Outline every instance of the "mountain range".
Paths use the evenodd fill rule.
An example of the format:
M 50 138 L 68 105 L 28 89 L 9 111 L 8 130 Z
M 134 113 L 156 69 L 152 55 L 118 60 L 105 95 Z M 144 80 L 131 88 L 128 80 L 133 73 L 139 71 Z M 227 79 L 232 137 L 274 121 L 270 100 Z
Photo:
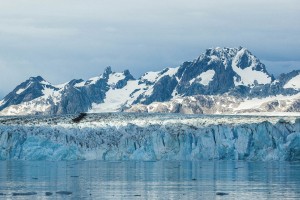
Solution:
M 30 78 L 18 86 L 0 101 L 0 115 L 32 115 L 41 114 L 46 115 L 67 114 L 85 112 L 156 112 L 212 114 L 262 113 L 289 113 L 300 112 L 300 70 L 296 70 L 283 74 L 276 78 L 267 71 L 265 65 L 247 49 L 242 47 L 234 48 L 209 48 L 193 61 L 184 63 L 174 68 L 167 68 L 157 72 L 147 72 L 136 80 L 128 70 L 121 72 L 113 72 L 110 66 L 100 75 L 87 80 L 75 79 L 61 85 L 54 85 L 39 76 Z

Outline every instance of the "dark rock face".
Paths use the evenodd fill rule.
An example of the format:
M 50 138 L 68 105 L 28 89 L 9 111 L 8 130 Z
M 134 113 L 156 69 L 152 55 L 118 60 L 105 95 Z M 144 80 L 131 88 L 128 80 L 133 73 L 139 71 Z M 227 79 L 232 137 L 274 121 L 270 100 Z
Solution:
M 67 88 L 66 86 L 62 93 L 62 97 L 61 100 L 57 106 L 57 111 L 55 114 L 75 113 L 80 113 L 86 111 L 91 103 L 87 95 L 79 90 L 71 86 L 68 86 Z
M 177 81 L 175 77 L 165 76 L 164 76 L 154 85 L 153 89 L 153 93 L 144 101 L 141 103 L 148 104 L 149 104 L 155 101 L 157 101 L 161 102 L 170 100 L 172 96 L 172 93 L 178 82 Z

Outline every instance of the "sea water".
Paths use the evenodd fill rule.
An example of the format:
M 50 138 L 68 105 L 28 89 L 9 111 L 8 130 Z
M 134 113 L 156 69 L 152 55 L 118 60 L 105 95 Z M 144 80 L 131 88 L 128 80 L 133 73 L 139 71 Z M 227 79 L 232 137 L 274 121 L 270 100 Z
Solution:
M 194 162 L 184 161 L 164 161 L 154 162 L 132 161 L 113 162 L 101 161 L 61 161 L 57 162 L 41 161 L 0 161 L 0 199 L 165 199 L 256 199 L 300 199 L 300 162 L 255 162 L 233 161 L 198 161 Z

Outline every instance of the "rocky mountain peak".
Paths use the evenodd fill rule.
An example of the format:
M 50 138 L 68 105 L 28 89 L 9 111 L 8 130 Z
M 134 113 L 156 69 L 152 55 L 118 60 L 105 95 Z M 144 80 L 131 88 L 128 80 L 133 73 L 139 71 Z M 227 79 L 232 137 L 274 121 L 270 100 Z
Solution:
M 45 81 L 41 76 L 37 76 L 35 77 L 31 77 L 27 80 L 29 81 L 36 82 L 40 82 Z
M 105 68 L 103 75 L 104 78 L 108 78 L 109 75 L 113 73 L 112 70 L 111 66 L 109 66 Z
M 44 112 L 47 114 L 62 114 L 91 111 L 92 112 L 103 112 L 120 111 L 136 104 L 148 105 L 157 102 L 167 102 L 179 98 L 192 97 L 196 95 L 209 96 L 214 96 L 231 95 L 237 98 L 263 98 L 274 95 L 294 95 L 300 92 L 300 72 L 296 71 L 280 76 L 276 81 L 267 71 L 265 65 L 247 49 L 243 47 L 227 48 L 216 47 L 208 49 L 192 62 L 185 62 L 178 67 L 172 68 L 166 68 L 160 71 L 152 72 L 154 71 L 147 72 L 137 80 L 132 76 L 129 70 L 125 70 L 122 72 L 113 72 L 110 66 L 105 69 L 102 75 L 91 78 L 86 81 L 79 79 L 75 79 L 61 85 L 53 86 L 41 77 L 32 77 L 19 85 L 0 102 L 0 113 L 4 108 L 6 113 L 10 113 L 9 109 L 12 105 L 18 110 L 14 113 L 37 113 L 31 109 L 39 108 L 38 113 Z M 212 104 L 209 100 L 208 105 Z

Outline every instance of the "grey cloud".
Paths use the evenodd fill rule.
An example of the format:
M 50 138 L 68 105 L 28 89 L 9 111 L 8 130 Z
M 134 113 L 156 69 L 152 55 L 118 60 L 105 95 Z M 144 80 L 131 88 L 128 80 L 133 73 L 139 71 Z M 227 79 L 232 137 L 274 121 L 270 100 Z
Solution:
M 300 17 L 300 4 L 298 0 L 249 1 L 231 0 L 224 1 L 214 0 L 189 0 L 185 1 L 179 0 L 130 0 L 126 1 L 118 0 L 89 0 L 85 1 L 75 0 L 46 0 L 42 1 L 26 0 L 17 2 L 0 0 L 0 66 L 1 71 L 0 76 L 0 93 L 5 94 L 17 84 L 30 76 L 41 75 L 50 82 L 56 83 L 65 82 L 73 78 L 87 78 L 100 74 L 108 64 L 117 71 L 129 68 L 136 77 L 149 70 L 159 70 L 165 67 L 176 66 L 187 60 L 193 60 L 207 48 L 219 46 L 245 46 L 262 60 L 268 60 L 266 64 L 271 73 L 278 74 L 286 71 L 286 63 L 294 61 L 293 69 L 298 67 L 300 47 L 300 27 L 297 22 Z

